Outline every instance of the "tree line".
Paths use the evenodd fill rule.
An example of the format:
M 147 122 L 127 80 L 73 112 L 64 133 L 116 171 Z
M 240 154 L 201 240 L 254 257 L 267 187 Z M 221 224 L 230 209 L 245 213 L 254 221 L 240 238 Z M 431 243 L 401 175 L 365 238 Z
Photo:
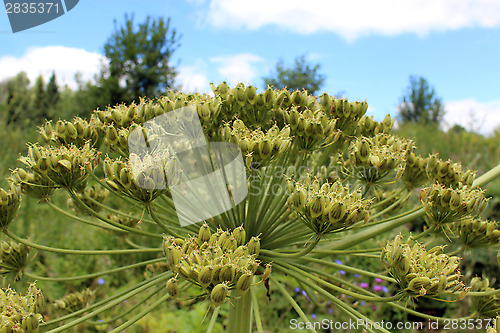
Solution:
M 177 71 L 171 63 L 171 57 L 180 45 L 181 36 L 171 25 L 170 19 L 148 17 L 145 21 L 137 25 L 134 24 L 134 17 L 125 16 L 125 23 L 120 27 L 115 19 L 114 31 L 104 44 L 104 54 L 110 62 L 102 66 L 94 81 L 84 82 L 79 81 L 78 89 L 74 90 L 59 86 L 55 72 L 46 83 L 40 75 L 32 86 L 26 74 L 22 72 L 0 83 L 0 120 L 6 124 L 23 126 L 38 125 L 45 119 L 71 118 L 75 116 L 88 117 L 94 109 L 122 103 L 129 103 L 142 97 L 153 98 L 165 93 L 169 89 L 176 88 L 175 78 Z M 435 90 L 423 77 L 411 76 L 409 85 L 398 106 L 399 118 L 400 123 L 440 123 L 445 112 L 441 99 L 436 96 Z M 263 90 L 269 85 L 278 88 L 287 88 L 291 90 L 306 89 L 312 94 L 319 92 L 324 84 L 326 77 L 320 73 L 320 64 L 309 64 L 303 55 L 296 58 L 292 66 L 286 66 L 282 60 L 278 61 L 270 75 L 263 78 Z

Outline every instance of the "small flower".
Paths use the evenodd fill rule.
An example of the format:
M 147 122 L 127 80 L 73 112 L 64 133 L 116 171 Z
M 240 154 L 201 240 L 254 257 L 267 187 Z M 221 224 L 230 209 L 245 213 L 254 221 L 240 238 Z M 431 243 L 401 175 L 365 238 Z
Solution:
M 389 291 L 387 287 L 385 286 L 383 286 L 382 291 L 387 294 Z
M 98 279 L 97 283 L 100 285 L 104 285 L 105 284 L 105 280 L 103 278 L 99 278 L 101 279 Z
M 364 301 L 362 301 L 360 302 L 361 306 L 365 306 L 366 304 L 366 302 Z
M 380 291 L 384 288 L 380 285 L 374 285 L 373 290 L 376 291 Z
M 301 289 L 297 287 L 295 287 L 294 290 L 295 292 L 300 293 L 301 291 Z
M 360 283 L 360 287 L 365 289 L 369 287 L 369 284 L 365 282 L 361 282 L 363 283 Z
M 342 262 L 341 261 L 337 259 L 336 261 L 335 259 L 335 263 L 339 265 L 342 265 Z
M 313 313 L 311 316 L 313 319 L 317 319 L 317 315 Z
M 343 270 L 341 270 L 338 272 L 342 275 L 345 275 L 347 273 Z
M 375 281 L 377 283 L 381 283 L 384 281 L 382 279 L 378 278 L 376 278 Z
M 361 276 L 358 274 L 354 274 L 354 277 L 359 278 Z

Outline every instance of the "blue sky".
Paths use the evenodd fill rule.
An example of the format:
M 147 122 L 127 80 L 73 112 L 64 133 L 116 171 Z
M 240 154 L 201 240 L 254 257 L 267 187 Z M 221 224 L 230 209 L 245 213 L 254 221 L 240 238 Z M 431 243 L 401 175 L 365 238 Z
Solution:
M 242 81 L 263 88 L 262 76 L 268 75 L 280 58 L 291 65 L 296 57 L 305 54 L 310 62 L 319 64 L 326 80 L 323 90 L 333 94 L 341 93 L 352 100 L 367 100 L 370 106 L 369 113 L 381 120 L 386 113 L 397 114 L 397 106 L 409 82 L 409 75 L 424 76 L 436 90 L 438 96 L 444 101 L 447 112 L 445 120 L 448 125 L 459 123 L 470 129 L 473 118 L 473 128 L 487 134 L 500 124 L 500 0 L 414 0 L 400 1 L 392 0 L 310 1 L 282 0 L 166 0 L 161 1 L 119 0 L 80 0 L 79 4 L 68 13 L 46 24 L 21 32 L 12 34 L 6 12 L 0 14 L 0 81 L 24 69 L 33 81 L 40 73 L 48 78 L 54 69 L 60 82 L 75 88 L 74 74 L 78 71 L 83 79 L 89 79 L 98 71 L 100 62 L 104 62 L 103 45 L 114 30 L 114 19 L 123 24 L 125 14 L 134 14 L 136 24 L 142 22 L 147 16 L 171 18 L 171 26 L 182 35 L 180 48 L 173 54 L 172 65 L 178 65 L 179 75 L 177 82 L 187 91 L 209 92 L 209 83 L 225 80 L 233 84 Z

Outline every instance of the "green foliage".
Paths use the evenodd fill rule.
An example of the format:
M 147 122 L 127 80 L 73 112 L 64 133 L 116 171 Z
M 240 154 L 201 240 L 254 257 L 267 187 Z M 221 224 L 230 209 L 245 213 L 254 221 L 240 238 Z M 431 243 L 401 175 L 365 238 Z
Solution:
M 58 104 L 61 98 L 59 86 L 58 86 L 55 73 L 53 71 L 51 78 L 50 78 L 46 88 L 46 92 L 45 101 L 47 109 L 42 117 L 47 119 L 54 118 L 57 114 L 57 110 Z
M 399 106 L 399 116 L 402 123 L 412 122 L 423 123 L 439 123 L 444 115 L 445 111 L 441 101 L 436 95 L 434 88 L 429 85 L 426 79 L 420 77 L 410 76 L 410 85 L 408 86 L 406 94 L 403 96 Z
M 104 46 L 105 55 L 109 60 L 109 64 L 104 68 L 98 83 L 106 97 L 111 105 L 124 102 L 129 103 L 141 97 L 153 98 L 158 96 L 169 88 L 173 87 L 176 71 L 170 64 L 172 54 L 178 48 L 180 38 L 175 29 L 170 28 L 170 19 L 165 20 L 161 18 L 152 20 L 150 16 L 136 28 L 132 17 L 125 16 L 125 22 L 123 26 L 117 28 L 115 20 L 115 30 Z
M 206 304 L 198 303 L 191 307 L 174 307 L 171 305 L 166 305 L 164 308 L 152 313 L 152 316 L 146 317 L 139 321 L 130 332 L 145 333 L 203 333 L 207 332 L 210 318 L 204 318 L 208 310 Z M 223 325 L 217 322 L 214 328 L 214 332 L 224 332 Z
M 2 84 L 2 98 L 0 98 L 6 106 L 4 110 L 3 115 L 7 124 L 12 124 L 22 120 L 25 124 L 27 119 L 23 118 L 29 113 L 25 112 L 31 108 L 31 94 L 29 93 L 29 80 L 25 72 L 20 72 L 19 74 Z
M 283 60 L 279 60 L 275 68 L 275 72 L 268 77 L 264 77 L 264 86 L 271 86 L 277 89 L 285 88 L 285 87 L 291 91 L 305 89 L 311 94 L 318 92 L 323 85 L 325 80 L 325 76 L 319 73 L 320 66 L 319 64 L 313 65 L 306 62 L 305 55 L 296 58 L 293 67 L 285 67 Z

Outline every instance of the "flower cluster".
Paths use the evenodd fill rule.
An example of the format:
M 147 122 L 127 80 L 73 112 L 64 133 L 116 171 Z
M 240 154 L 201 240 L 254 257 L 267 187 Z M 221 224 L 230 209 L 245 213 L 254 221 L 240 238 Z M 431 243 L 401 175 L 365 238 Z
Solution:
M 96 203 L 97 202 L 103 204 L 106 200 L 110 192 L 105 188 L 94 183 L 91 187 L 85 188 L 82 193 L 77 193 L 76 196 L 88 207 L 97 213 L 101 210 L 101 206 Z M 74 208 L 78 213 L 86 214 L 89 212 L 85 208 L 80 206 L 78 202 L 70 198 L 69 206 Z
M 97 149 L 100 147 L 104 139 L 104 132 L 102 124 L 98 117 L 94 115 L 90 117 L 90 121 L 85 120 L 77 116 L 72 123 L 65 120 L 58 120 L 53 128 L 51 121 L 46 122 L 44 126 L 39 127 L 39 133 L 43 140 L 47 143 L 54 146 L 62 145 L 69 146 L 73 145 L 81 147 L 88 143 L 93 147 Z
M 429 158 L 424 158 L 415 154 L 412 150 L 407 150 L 405 154 L 405 167 L 404 171 L 402 175 L 402 179 L 408 188 L 414 188 L 429 181 L 429 178 L 426 170 Z
M 378 122 L 373 120 L 373 116 L 367 117 L 369 116 L 364 116 L 359 120 L 358 125 L 358 129 L 357 131 L 361 136 L 370 137 L 374 136 L 380 133 L 388 134 L 392 128 L 395 120 L 394 121 L 388 113 L 382 122 Z
M 369 214 L 368 212 L 370 201 L 361 198 L 361 191 L 350 192 L 348 187 L 343 186 L 341 182 L 338 181 L 332 184 L 326 182 L 320 186 L 319 179 L 309 183 L 309 178 L 303 183 L 290 184 L 291 190 L 291 194 L 287 202 L 291 209 L 298 213 L 304 223 L 309 228 L 318 235 L 322 235 L 344 229 L 358 222 L 363 220 L 367 221 Z
M 500 312 L 500 295 L 496 294 L 490 295 L 484 295 L 471 297 L 471 304 L 472 308 L 476 314 L 480 317 L 487 318 L 495 318 Z M 489 286 L 489 280 L 486 278 L 475 277 L 471 280 L 470 289 L 471 292 L 485 292 L 492 291 L 495 289 Z
M 444 162 L 435 155 L 431 155 L 428 160 L 426 171 L 430 179 L 439 183 L 443 185 L 448 186 L 455 188 L 461 188 L 464 186 L 471 187 L 474 181 L 475 177 L 475 173 L 471 170 L 463 171 L 461 165 L 458 163 L 454 163 L 449 160 Z
M 391 276 L 394 277 L 402 289 L 410 296 L 415 297 L 427 295 L 439 295 L 445 293 L 452 293 L 461 290 L 465 292 L 465 285 L 460 281 L 461 275 L 459 268 L 459 258 L 442 253 L 443 247 L 438 245 L 428 251 L 419 243 L 414 241 L 410 238 L 403 243 L 401 235 L 397 235 L 393 241 L 387 243 L 385 247 L 382 251 L 381 258 Z
M 233 123 L 231 127 L 227 125 L 223 130 L 223 139 L 227 141 L 232 142 L 238 145 L 246 159 L 247 166 L 254 168 L 261 167 L 268 164 L 282 155 L 290 145 L 290 127 L 285 127 L 280 130 L 275 125 L 265 133 L 260 129 L 250 130 L 241 120 L 237 119 Z
M 4 332 L 35 333 L 39 332 L 39 325 L 43 319 L 41 314 L 44 301 L 41 291 L 32 283 L 28 288 L 26 295 L 22 296 L 18 294 L 10 288 L 4 289 L 0 289 L 0 332 Z
M 107 158 L 104 162 L 104 170 L 107 184 L 110 188 L 135 200 L 146 203 L 150 202 L 163 193 L 166 193 L 166 181 L 164 172 L 162 168 L 154 165 L 150 168 L 146 168 L 143 162 L 141 165 L 144 166 L 144 170 L 138 174 L 132 171 L 138 169 L 131 166 L 130 162 L 126 162 L 120 159 L 113 159 Z
M 224 81 L 216 87 L 212 86 L 215 95 L 222 101 L 221 106 L 222 112 L 230 118 L 235 115 L 238 114 L 244 122 L 252 127 L 256 125 L 260 126 L 268 123 L 272 116 L 272 112 L 268 112 L 275 107 L 279 107 L 280 101 L 284 103 L 289 102 L 289 93 L 287 98 L 281 98 L 275 94 L 274 90 L 268 87 L 264 93 L 257 94 L 256 87 L 250 85 L 245 87 L 243 84 L 239 84 L 235 87 L 231 89 Z
M 392 191 L 387 190 L 385 191 L 379 188 L 373 191 L 373 204 L 376 205 L 376 210 L 373 211 L 380 211 L 386 209 L 394 204 L 396 205 L 392 207 L 391 212 L 395 212 L 403 208 L 407 202 L 407 198 L 406 201 L 402 196 L 405 194 L 400 193 L 396 190 L 390 190 Z
M 16 279 L 21 278 L 23 271 L 27 264 L 28 258 L 29 249 L 26 245 L 12 242 L 8 243 L 3 240 L 0 244 L 0 274 L 8 273 L 12 272 L 16 274 Z
M 70 313 L 83 309 L 89 306 L 94 301 L 95 297 L 95 292 L 89 289 L 86 289 L 81 291 L 68 294 L 53 303 L 54 308 L 59 310 L 63 312 Z
M 135 218 L 130 218 L 118 215 L 115 215 L 107 214 L 106 218 L 117 224 L 127 227 L 132 228 L 136 228 L 139 226 L 140 220 Z M 111 230 L 113 231 L 111 232 L 120 237 L 127 237 L 129 233 L 125 230 L 118 229 L 116 230 Z
M 55 189 L 56 185 L 49 179 L 35 172 L 28 172 L 22 168 L 16 168 L 12 173 L 12 181 L 20 186 L 22 193 L 37 199 L 44 201 L 51 197 Z
M 321 108 L 324 112 L 328 112 L 332 117 L 337 118 L 335 129 L 341 130 L 344 136 L 354 134 L 358 127 L 358 122 L 365 114 L 368 108 L 367 102 L 350 102 L 344 98 L 333 98 L 325 93 L 319 97 Z
M 466 218 L 454 223 L 454 230 L 458 236 L 458 238 L 463 245 L 469 248 L 485 247 L 492 246 L 498 246 L 500 243 L 500 233 L 495 222 L 488 221 L 484 221 L 474 218 Z
M 377 183 L 384 178 L 391 172 L 401 165 L 404 159 L 404 155 L 409 145 L 409 142 L 395 137 L 391 135 L 379 134 L 371 138 L 360 137 L 353 141 L 350 147 L 350 153 L 348 159 L 343 162 L 343 169 L 346 174 L 369 184 Z
M 336 118 L 329 118 L 326 114 L 321 111 L 314 112 L 309 109 L 305 109 L 303 112 L 299 112 L 299 108 L 296 106 L 287 111 L 283 111 L 285 123 L 290 126 L 291 134 L 294 138 L 294 143 L 295 141 L 302 150 L 311 150 L 323 143 L 333 143 L 340 137 L 340 131 L 335 131 Z
M 481 190 L 466 188 L 458 189 L 442 185 L 436 183 L 427 188 L 422 189 L 420 195 L 420 201 L 422 202 L 424 210 L 426 214 L 426 221 L 430 226 L 434 225 L 441 227 L 443 224 L 456 221 L 466 217 L 474 217 L 479 215 L 486 207 L 488 200 L 484 196 L 484 192 Z
M 11 184 L 11 188 L 7 191 L 0 187 L 0 230 L 6 229 L 14 218 L 19 208 L 21 199 L 19 187 L 15 184 Z
M 197 237 L 182 238 L 164 237 L 163 248 L 168 268 L 179 276 L 204 289 L 209 293 L 214 307 L 223 304 L 229 290 L 236 289 L 242 294 L 248 291 L 252 283 L 253 278 L 261 262 L 256 259 L 260 250 L 260 242 L 257 237 L 253 237 L 246 243 L 246 231 L 241 227 L 236 228 L 232 232 L 219 230 L 212 234 L 210 228 L 205 224 L 200 229 Z M 171 296 L 176 296 L 178 292 L 177 278 L 173 277 L 167 284 L 167 290 Z M 270 266 L 266 270 L 263 279 L 267 279 L 270 272 Z
M 33 145 L 28 148 L 28 156 L 19 158 L 21 161 L 42 177 L 46 181 L 50 181 L 59 186 L 70 189 L 80 189 L 85 187 L 89 176 L 99 162 L 100 158 L 100 152 L 98 152 L 87 143 L 82 147 L 78 147 L 73 145 L 56 147 Z
M 122 104 L 103 110 L 97 110 L 95 113 L 100 121 L 105 125 L 113 124 L 117 127 L 128 127 L 134 123 L 139 124 L 152 118 L 157 115 L 161 114 L 166 111 L 162 109 L 156 115 L 149 101 L 142 99 L 138 105 L 133 103 L 129 106 Z
M 105 144 L 109 146 L 111 150 L 116 152 L 125 157 L 129 156 L 129 144 L 128 139 L 131 132 L 139 126 L 134 124 L 127 128 L 119 127 L 118 128 L 111 124 L 104 127 L 105 129 Z

